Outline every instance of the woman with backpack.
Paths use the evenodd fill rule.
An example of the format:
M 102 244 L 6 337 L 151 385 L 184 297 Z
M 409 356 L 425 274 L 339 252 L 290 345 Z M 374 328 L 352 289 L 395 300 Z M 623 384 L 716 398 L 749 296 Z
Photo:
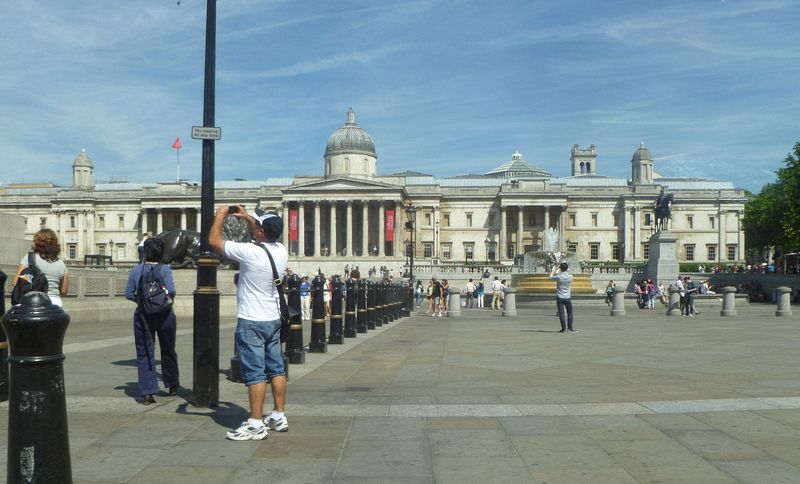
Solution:
M 67 268 L 64 262 L 59 259 L 60 247 L 58 238 L 53 230 L 45 228 L 38 231 L 33 238 L 32 251 L 22 259 L 11 284 L 16 287 L 21 275 L 25 278 L 29 277 L 29 272 L 38 270 L 47 280 L 46 292 L 53 304 L 63 307 L 62 297 L 66 296 L 68 292 L 68 283 Z M 31 261 L 37 268 L 26 271 Z M 35 290 L 37 286 L 36 281 L 29 281 Z
M 126 298 L 137 303 L 133 318 L 139 390 L 143 405 L 155 403 L 154 395 L 159 392 L 155 361 L 154 338 L 158 336 L 161 353 L 162 380 L 170 396 L 176 396 L 179 383 L 179 371 L 175 347 L 176 339 L 176 318 L 171 304 L 176 291 L 170 266 L 160 263 L 164 249 L 164 242 L 157 238 L 149 238 L 144 245 L 144 263 L 134 267 L 129 276 L 125 292 Z

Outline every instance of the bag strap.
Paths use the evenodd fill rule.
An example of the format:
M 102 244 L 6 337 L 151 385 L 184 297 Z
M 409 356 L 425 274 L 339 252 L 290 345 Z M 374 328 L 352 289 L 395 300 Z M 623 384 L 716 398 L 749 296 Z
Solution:
M 33 253 L 32 251 L 28 253 L 28 266 L 35 267 L 36 267 L 36 264 L 34 252 Z
M 278 276 L 276 266 L 273 258 L 271 254 L 267 248 L 262 244 L 258 244 L 266 253 L 269 259 L 272 270 L 275 285 L 277 290 L 279 294 L 279 302 L 283 308 L 287 304 L 285 300 L 284 295 L 282 281 Z

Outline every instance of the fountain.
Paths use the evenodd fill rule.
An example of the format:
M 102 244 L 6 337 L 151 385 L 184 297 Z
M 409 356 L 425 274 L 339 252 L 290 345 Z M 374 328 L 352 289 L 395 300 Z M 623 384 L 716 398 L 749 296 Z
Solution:
M 593 294 L 597 291 L 591 286 L 591 275 L 579 273 L 580 262 L 575 253 L 562 252 L 559 233 L 557 229 L 551 227 L 541 231 L 542 250 L 526 252 L 523 261 L 523 272 L 513 276 L 512 283 L 517 289 L 518 294 L 555 294 L 555 283 L 547 278 L 554 265 L 566 262 L 573 274 L 572 292 L 580 294 Z

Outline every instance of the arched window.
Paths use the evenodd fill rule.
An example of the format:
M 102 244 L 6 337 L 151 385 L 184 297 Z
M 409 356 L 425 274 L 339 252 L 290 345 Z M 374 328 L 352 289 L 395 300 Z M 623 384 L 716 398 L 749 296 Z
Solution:
M 345 157 L 344 162 L 344 171 L 347 173 L 349 173 L 350 169 L 350 161 L 348 157 Z
M 591 162 L 586 162 L 586 173 L 591 173 Z
M 580 172 L 581 174 L 585 173 L 585 164 L 586 163 L 582 162 L 580 164 Z

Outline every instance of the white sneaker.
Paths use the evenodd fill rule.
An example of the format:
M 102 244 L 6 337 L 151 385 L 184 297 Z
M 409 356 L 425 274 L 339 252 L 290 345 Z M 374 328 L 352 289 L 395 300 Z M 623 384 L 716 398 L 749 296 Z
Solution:
M 244 421 L 236 430 L 227 431 L 226 435 L 228 439 L 237 441 L 252 440 L 263 440 L 267 438 L 268 434 L 268 430 L 266 426 L 258 428 L 251 427 L 248 421 Z
M 275 419 L 270 416 L 264 418 L 263 420 L 264 424 L 274 431 L 279 432 L 288 432 L 288 420 L 285 415 L 282 418 Z

